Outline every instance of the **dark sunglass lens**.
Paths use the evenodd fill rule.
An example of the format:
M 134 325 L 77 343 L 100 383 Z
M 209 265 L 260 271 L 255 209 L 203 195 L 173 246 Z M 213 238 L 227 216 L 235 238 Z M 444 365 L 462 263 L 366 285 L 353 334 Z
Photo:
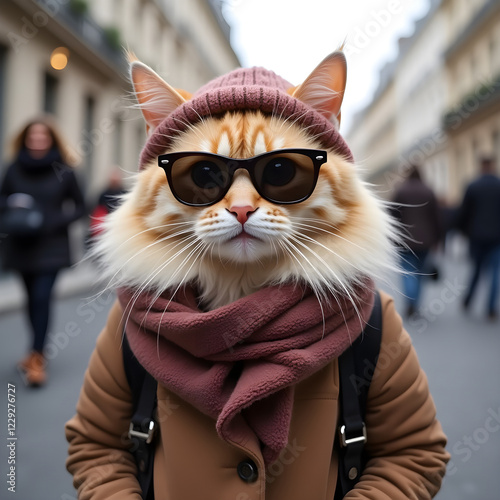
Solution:
M 290 158 L 274 158 L 267 162 L 262 175 L 262 182 L 271 186 L 283 186 L 289 183 L 294 178 L 296 171 L 295 163 Z
M 191 177 L 196 186 L 203 189 L 209 189 L 223 185 L 223 176 L 221 170 L 218 165 L 210 161 L 199 161 L 191 167 Z
M 205 206 L 219 201 L 227 188 L 229 177 L 225 167 L 225 163 L 211 156 L 202 154 L 194 154 L 183 156 L 175 160 L 172 166 L 171 173 L 171 187 L 174 194 L 179 200 L 190 205 L 201 206 Z
M 296 203 L 301 201 L 309 196 L 314 188 L 315 178 L 315 173 L 313 161 L 306 155 L 300 153 L 284 152 L 275 156 L 265 157 L 258 161 L 255 166 L 254 173 L 255 182 L 262 196 L 271 201 L 277 203 Z

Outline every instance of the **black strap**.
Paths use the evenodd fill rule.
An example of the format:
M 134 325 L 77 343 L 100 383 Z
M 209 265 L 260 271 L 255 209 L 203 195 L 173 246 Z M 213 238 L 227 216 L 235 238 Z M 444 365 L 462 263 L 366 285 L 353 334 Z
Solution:
M 341 499 L 358 482 L 366 462 L 364 447 L 366 440 L 366 430 L 364 422 L 369 388 L 380 350 L 382 330 L 382 311 L 380 295 L 376 292 L 374 306 L 369 320 L 364 330 L 358 339 L 339 358 L 340 389 L 339 394 L 340 411 L 339 428 L 339 465 L 338 478 L 335 499 Z
M 157 404 L 157 381 L 146 371 L 133 354 L 125 333 L 122 346 L 125 371 L 132 395 L 133 409 L 129 432 L 129 437 L 132 443 L 130 450 L 134 456 L 138 470 L 138 479 L 142 492 L 142 498 L 146 500 L 154 500 L 153 478 L 154 438 L 156 427 L 155 415 Z
M 380 351 L 382 336 L 382 307 L 380 294 L 377 290 L 375 294 L 373 310 L 363 332 L 353 344 L 351 348 L 354 352 L 355 374 L 350 374 L 351 385 L 356 389 L 362 415 L 365 415 L 369 389 L 371 384 L 371 380 L 377 363 Z

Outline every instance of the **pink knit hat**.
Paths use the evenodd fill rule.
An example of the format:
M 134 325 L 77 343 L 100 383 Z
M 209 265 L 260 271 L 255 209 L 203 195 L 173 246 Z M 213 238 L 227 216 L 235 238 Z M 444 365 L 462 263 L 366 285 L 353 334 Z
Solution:
M 271 71 L 260 67 L 237 69 L 211 81 L 199 89 L 190 100 L 181 105 L 161 122 L 145 144 L 140 157 L 140 168 L 149 162 L 154 160 L 168 148 L 172 141 L 172 137 L 184 131 L 191 125 L 206 117 L 221 115 L 229 111 L 260 110 L 262 113 L 281 117 L 296 123 L 306 129 L 309 135 L 317 138 L 325 148 L 333 150 L 352 162 L 352 153 L 332 122 L 313 108 L 286 93 L 293 85 Z

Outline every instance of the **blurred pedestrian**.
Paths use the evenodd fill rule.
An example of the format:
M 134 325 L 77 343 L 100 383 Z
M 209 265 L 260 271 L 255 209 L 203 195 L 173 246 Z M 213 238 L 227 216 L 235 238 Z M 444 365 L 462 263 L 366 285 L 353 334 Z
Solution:
M 101 205 L 105 207 L 108 213 L 114 210 L 118 205 L 120 200 L 120 196 L 124 194 L 125 190 L 123 184 L 123 180 L 122 173 L 119 167 L 115 166 L 111 173 L 109 177 L 108 184 L 106 188 L 100 195 L 98 201 L 98 205 Z
M 87 240 L 87 245 L 90 246 L 95 238 L 102 232 L 101 225 L 105 217 L 117 207 L 120 202 L 120 198 L 126 191 L 123 185 L 123 180 L 122 173 L 119 167 L 115 166 L 110 175 L 106 189 L 100 194 L 97 204 L 93 209 L 90 216 L 89 233 Z
M 85 213 L 84 198 L 69 160 L 66 147 L 52 119 L 45 116 L 32 120 L 23 128 L 14 141 L 14 161 L 7 169 L 0 187 L 0 228 L 8 236 L 2 245 L 3 263 L 5 268 L 17 271 L 21 277 L 27 294 L 27 312 L 33 335 L 30 352 L 18 365 L 27 385 L 40 386 L 46 381 L 46 360 L 43 353 L 51 309 L 51 295 L 59 270 L 71 265 L 68 226 Z
M 413 165 L 407 177 L 397 189 L 393 198 L 393 213 L 403 226 L 404 236 L 404 247 L 400 250 L 402 270 L 403 290 L 407 303 L 406 314 L 410 316 L 417 312 L 421 294 L 422 280 L 426 273 L 426 267 L 431 249 L 437 246 L 441 238 L 441 216 L 437 200 L 432 189 L 423 182 L 418 166 Z M 432 272 L 437 276 L 435 267 Z
M 496 174 L 496 163 L 494 158 L 482 158 L 480 163 L 481 171 L 480 177 L 471 183 L 467 188 L 457 214 L 457 227 L 469 238 L 470 252 L 474 267 L 463 305 L 465 309 L 469 307 L 481 274 L 490 277 L 490 283 L 487 307 L 487 314 L 490 319 L 496 319 L 498 315 L 497 304 L 499 285 L 500 253 L 500 179 Z

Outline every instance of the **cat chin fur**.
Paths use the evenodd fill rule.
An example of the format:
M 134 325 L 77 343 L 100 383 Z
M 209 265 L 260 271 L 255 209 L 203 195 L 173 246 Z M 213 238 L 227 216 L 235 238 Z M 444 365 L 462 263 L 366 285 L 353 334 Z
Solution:
M 354 286 L 368 277 L 383 279 L 386 272 L 397 269 L 394 242 L 398 239 L 396 225 L 384 209 L 383 202 L 374 196 L 361 180 L 356 180 L 358 198 L 357 213 L 350 227 L 339 236 L 325 234 L 320 236 L 320 243 L 310 243 L 312 252 L 299 247 L 301 253 L 295 252 L 296 258 L 282 255 L 247 263 L 237 262 L 225 258 L 219 259 L 217 252 L 200 258 L 199 254 L 189 256 L 189 252 L 197 246 L 193 237 L 191 247 L 184 251 L 174 245 L 169 254 L 169 264 L 165 265 L 166 249 L 156 246 L 144 222 L 137 214 L 134 207 L 138 195 L 136 190 L 126 196 L 122 205 L 107 218 L 102 234 L 92 252 L 101 262 L 102 277 L 109 287 L 132 287 L 138 292 L 147 290 L 157 296 L 167 290 L 174 291 L 183 284 L 190 283 L 198 287 L 204 307 L 211 310 L 223 306 L 266 286 L 288 283 L 308 284 L 318 297 L 328 302 L 338 294 L 343 295 L 351 293 Z

